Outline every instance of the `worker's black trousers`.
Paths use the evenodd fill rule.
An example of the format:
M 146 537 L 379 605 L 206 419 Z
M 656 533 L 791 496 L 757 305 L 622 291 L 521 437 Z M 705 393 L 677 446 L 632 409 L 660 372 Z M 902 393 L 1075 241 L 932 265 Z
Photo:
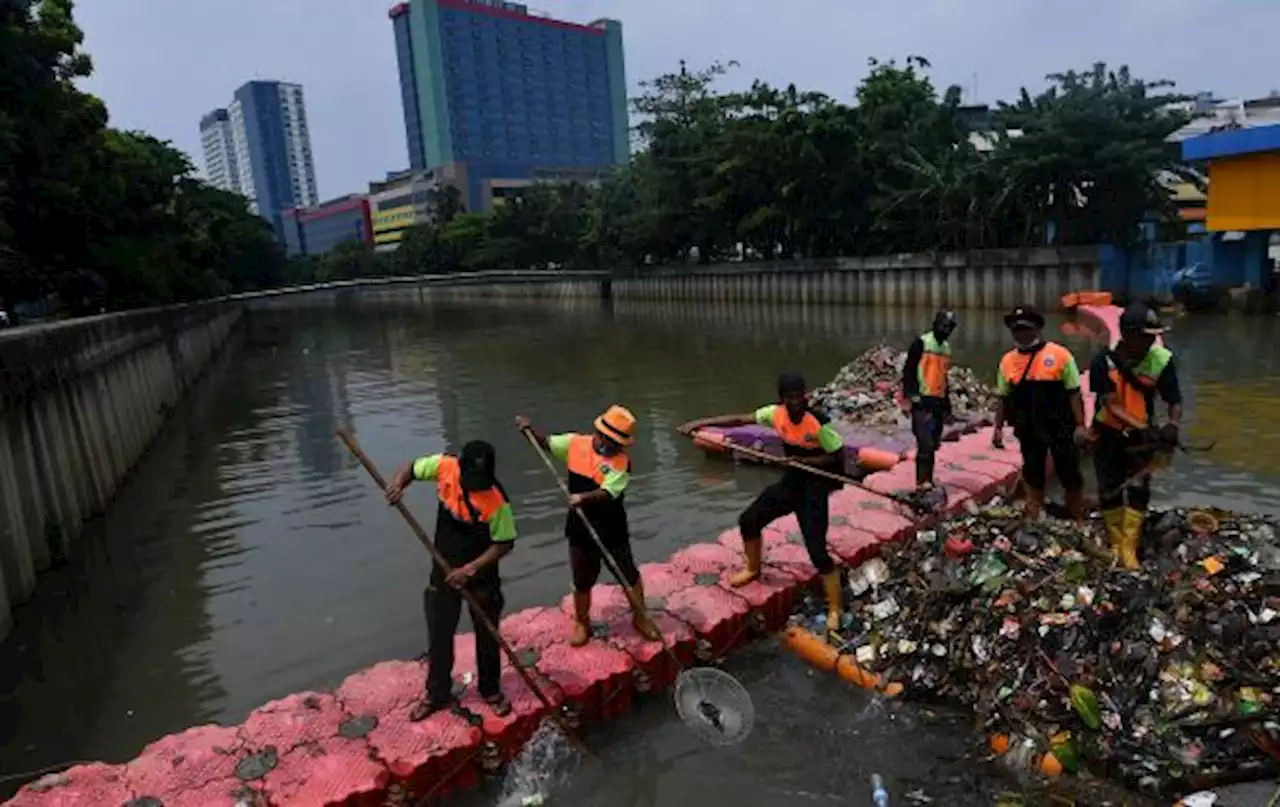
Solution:
M 575 534 L 569 537 L 570 564 L 574 591 L 578 593 L 589 593 L 598 580 L 602 570 L 603 558 L 600 548 L 592 537 Z M 640 573 L 635 562 L 629 538 L 614 538 L 608 533 L 600 533 L 601 541 L 616 564 L 627 586 L 634 586 L 640 582 Z
M 1098 438 L 1094 445 L 1094 459 L 1099 495 L 1099 506 L 1104 511 L 1121 507 L 1127 505 L 1135 510 L 1146 511 L 1151 498 L 1150 473 L 1130 479 L 1152 460 L 1153 453 L 1131 450 L 1137 444 L 1118 431 L 1104 427 L 1097 427 Z
M 916 466 L 916 477 L 917 485 L 933 481 L 936 458 L 936 453 L 940 446 L 946 417 L 945 406 L 930 399 L 913 405 L 911 415 L 912 431 L 917 443 Z
M 824 480 L 810 477 L 804 478 L 790 475 L 804 473 L 789 470 L 782 480 L 767 487 L 739 517 L 739 529 L 744 540 L 762 539 L 764 528 L 777 519 L 794 513 L 799 523 L 801 533 L 812 563 L 821 574 L 828 574 L 836 568 L 827 547 L 827 536 L 829 520 L 829 497 L 833 486 Z
M 428 657 L 427 696 L 432 703 L 445 703 L 451 699 L 453 686 L 454 642 L 464 601 L 461 592 L 443 583 L 434 582 L 424 590 L 424 608 L 428 631 Z M 469 606 L 474 628 L 479 692 L 483 698 L 500 694 L 501 656 L 498 641 L 483 625 L 473 607 Z M 473 579 L 467 587 L 481 604 L 485 614 L 495 626 L 499 623 L 504 601 L 499 584 L 494 581 L 477 581 Z

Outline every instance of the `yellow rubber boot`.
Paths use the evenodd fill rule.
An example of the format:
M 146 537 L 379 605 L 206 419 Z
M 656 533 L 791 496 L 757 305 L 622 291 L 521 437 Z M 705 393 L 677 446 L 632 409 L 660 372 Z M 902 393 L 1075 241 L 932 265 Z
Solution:
M 823 576 L 823 584 L 828 606 L 827 630 L 837 630 L 841 629 L 844 606 L 840 571 L 837 569 Z
M 645 594 L 642 581 L 638 581 L 632 589 L 634 596 L 634 601 L 631 605 L 633 616 L 633 626 L 642 637 L 649 641 L 658 641 L 661 637 L 649 615 L 645 603 Z M 639 609 L 634 603 L 639 602 Z
M 744 540 L 743 545 L 746 564 L 744 569 L 735 573 L 730 577 L 729 582 L 732 587 L 742 587 L 755 580 L 760 576 L 762 560 L 763 538 L 754 540 Z
M 1033 488 L 1027 485 L 1026 489 L 1025 517 L 1029 520 L 1033 521 L 1038 520 L 1043 510 L 1045 498 L 1045 494 L 1044 490 Z
M 1127 508 L 1115 508 L 1102 511 L 1108 539 L 1112 552 L 1119 563 L 1124 564 L 1125 531 L 1125 513 Z
M 591 632 L 590 623 L 590 614 L 591 596 L 590 592 L 583 593 L 573 592 L 574 616 L 572 632 L 568 644 L 573 647 L 582 647 L 589 641 Z
M 1138 571 L 1141 567 L 1138 553 L 1145 517 L 1145 512 L 1126 507 L 1123 511 L 1123 551 L 1121 562 L 1124 568 L 1131 571 Z

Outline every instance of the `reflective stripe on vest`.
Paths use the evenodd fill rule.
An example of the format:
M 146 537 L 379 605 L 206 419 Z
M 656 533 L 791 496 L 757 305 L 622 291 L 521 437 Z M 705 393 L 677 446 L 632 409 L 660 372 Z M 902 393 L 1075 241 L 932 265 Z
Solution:
M 1143 424 L 1148 424 L 1150 419 L 1149 403 L 1154 395 L 1158 380 L 1172 357 L 1172 352 L 1162 346 L 1153 346 L 1141 362 L 1131 371 L 1142 386 L 1137 389 L 1127 381 L 1112 360 L 1110 354 L 1106 358 L 1109 377 L 1113 385 L 1117 400 L 1126 413 Z M 1099 399 L 1096 409 L 1095 422 L 1122 431 L 1127 427 L 1108 412 Z
M 1034 363 L 1028 368 L 1028 361 L 1032 354 L 1013 349 L 1007 352 L 1002 358 L 1000 364 L 1000 371 L 1004 379 L 1011 387 L 1015 387 L 1023 381 L 1032 382 L 1048 382 L 1061 381 L 1063 373 L 1072 359 L 1070 352 L 1064 347 L 1056 343 L 1046 342 L 1036 354 Z
M 478 523 L 487 523 L 507 501 L 506 497 L 496 486 L 482 491 L 465 492 L 462 488 L 460 478 L 460 466 L 456 457 L 446 455 L 441 457 L 436 480 L 438 500 L 443 508 L 461 524 Z
M 951 347 L 948 341 L 939 342 L 932 332 L 927 332 L 920 337 L 924 347 L 917 370 L 920 396 L 942 398 L 947 397 L 948 383 L 947 377 L 951 364 Z
M 608 457 L 598 453 L 595 449 L 593 435 L 574 435 L 569 445 L 566 464 L 569 474 L 594 483 L 597 489 L 605 483 L 606 470 L 611 469 L 617 472 L 629 471 L 630 459 L 623 451 Z M 574 490 L 572 485 L 571 492 L 585 492 L 581 490 Z

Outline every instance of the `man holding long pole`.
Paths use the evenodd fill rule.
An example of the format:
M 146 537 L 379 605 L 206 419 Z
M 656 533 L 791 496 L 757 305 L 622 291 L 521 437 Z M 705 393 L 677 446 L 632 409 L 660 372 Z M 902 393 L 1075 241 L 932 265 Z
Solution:
M 807 383 L 801 375 L 786 372 L 777 381 L 778 402 L 762 407 L 751 414 L 733 415 L 696 420 L 679 427 L 682 434 L 691 435 L 700 428 L 713 426 L 726 427 L 755 424 L 772 427 L 780 437 L 786 458 L 802 466 L 787 467 L 779 481 L 767 487 L 740 516 L 739 527 L 742 536 L 746 566 L 729 580 L 732 586 L 741 587 L 757 579 L 762 571 L 763 530 L 770 523 L 792 513 L 796 515 L 812 563 L 822 576 L 828 604 L 828 628 L 838 631 L 843 615 L 843 600 L 840 574 L 827 548 L 830 495 L 841 483 L 804 471 L 803 464 L 835 472 L 843 469 L 843 440 L 824 415 L 809 408 Z
M 494 447 L 480 440 L 467 443 L 457 457 L 439 454 L 423 457 L 401 468 L 386 485 L 387 502 L 397 504 L 412 481 L 435 481 L 439 503 L 436 546 L 451 569 L 447 574 L 433 561 L 430 584 L 424 591 L 424 611 L 428 627 L 429 665 L 425 699 L 415 707 L 409 719 L 419 721 L 453 704 L 454 641 L 463 602 L 461 589 L 467 589 L 484 613 L 476 614 L 474 605 L 469 605 L 476 628 L 476 648 L 479 694 L 497 717 L 511 713 L 511 705 L 500 689 L 501 651 L 496 635 L 479 629 L 484 617 L 496 625 L 504 604 L 498 570 L 499 560 L 511 551 L 517 534 L 510 502 L 496 476 Z

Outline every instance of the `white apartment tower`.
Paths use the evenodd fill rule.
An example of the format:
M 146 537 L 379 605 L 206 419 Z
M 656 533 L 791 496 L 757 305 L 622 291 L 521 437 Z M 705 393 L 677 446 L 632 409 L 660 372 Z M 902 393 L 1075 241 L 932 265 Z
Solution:
M 208 179 L 215 186 L 240 193 L 249 199 L 251 209 L 271 221 L 279 233 L 282 226 L 282 210 L 316 206 L 319 201 L 302 85 L 275 81 L 251 81 L 236 90 L 233 101 L 224 109 L 216 110 L 202 119 L 201 127 Z

